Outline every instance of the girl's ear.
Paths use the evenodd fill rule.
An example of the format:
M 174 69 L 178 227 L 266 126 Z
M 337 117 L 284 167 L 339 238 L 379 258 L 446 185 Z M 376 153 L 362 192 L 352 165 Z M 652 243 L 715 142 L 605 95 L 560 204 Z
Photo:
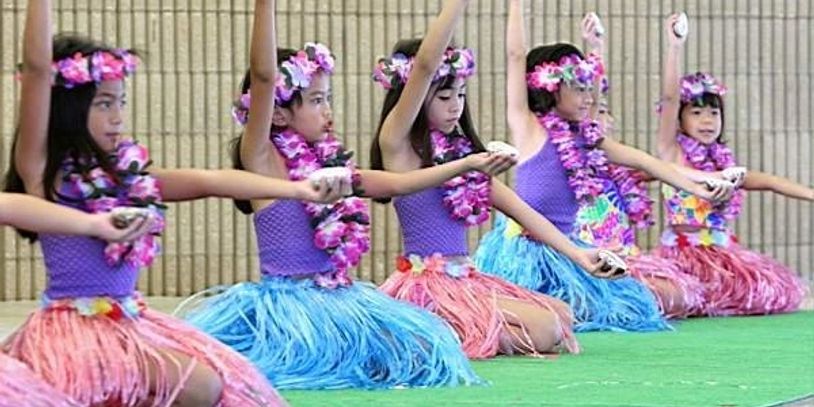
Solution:
M 291 113 L 285 108 L 276 107 L 273 112 L 272 123 L 275 127 L 279 127 L 283 128 L 289 126 Z

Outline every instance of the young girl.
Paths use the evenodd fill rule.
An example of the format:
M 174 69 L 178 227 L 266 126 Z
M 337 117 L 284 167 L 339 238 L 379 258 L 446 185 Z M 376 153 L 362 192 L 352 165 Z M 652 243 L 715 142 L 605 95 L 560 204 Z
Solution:
M 353 195 L 329 206 L 309 204 L 294 200 L 237 202 L 242 212 L 253 213 L 263 280 L 238 284 L 213 297 L 206 298 L 187 315 L 190 322 L 249 357 L 278 388 L 293 389 L 380 388 L 469 385 L 479 383 L 451 330 L 433 314 L 382 295 L 371 284 L 354 282 L 348 274 L 369 248 L 369 215 L 366 203 Z M 301 50 L 276 50 L 273 8 L 268 8 L 255 23 L 252 36 L 250 70 L 242 85 L 242 95 L 234 113 L 239 122 L 247 126 L 235 145 L 235 165 L 266 176 L 295 180 L 310 176 L 323 167 L 342 167 L 352 170 L 356 195 L 391 196 L 437 185 L 463 171 L 477 169 L 506 170 L 512 163 L 509 157 L 479 155 L 443 167 L 403 174 L 358 170 L 332 132 L 330 75 L 334 68 L 334 58 L 324 45 L 309 43 Z
M 705 286 L 703 314 L 714 315 L 764 314 L 797 310 L 804 296 L 804 285 L 789 268 L 766 256 L 749 250 L 740 246 L 728 226 L 729 221 L 736 219 L 740 212 L 744 193 L 740 190 L 727 204 L 718 204 L 694 197 L 666 185 L 661 189 L 665 200 L 666 223 L 670 226 L 663 233 L 660 246 L 655 251 L 658 255 L 679 262 L 682 271 L 700 279 Z M 666 22 L 666 35 L 669 40 L 665 61 L 658 141 L 658 154 L 663 160 L 702 171 L 722 171 L 736 166 L 736 161 L 723 136 L 724 113 L 723 100 L 726 88 L 710 74 L 698 73 L 680 78 L 680 53 L 686 38 L 675 34 L 673 27 L 679 17 L 673 14 Z M 786 179 L 755 171 L 748 171 L 740 186 L 747 190 L 769 190 L 794 198 L 814 201 L 814 190 Z
M 683 318 L 697 314 L 703 307 L 702 293 L 704 289 L 700 281 L 693 276 L 682 272 L 678 261 L 644 253 L 635 242 L 635 226 L 628 218 L 622 233 L 630 237 L 620 248 L 619 252 L 626 256 L 625 260 L 629 267 L 631 276 L 644 284 L 655 295 L 661 314 L 668 318 Z M 597 119 L 606 131 L 606 137 L 612 137 L 616 129 L 615 120 L 607 103 L 606 97 L 602 94 L 597 107 Z M 693 181 L 701 183 L 718 176 L 716 174 L 705 174 L 685 167 L 681 168 L 674 168 Z M 651 182 L 657 180 L 647 173 L 639 172 L 628 172 L 622 182 Z M 731 194 L 735 188 L 722 184 L 715 187 L 721 191 L 721 197 L 727 196 L 726 189 Z
M 569 351 L 578 352 L 578 345 L 572 334 L 570 309 L 561 302 L 480 273 L 468 257 L 466 228 L 487 221 L 491 204 L 527 225 L 534 235 L 560 249 L 590 272 L 602 275 L 595 251 L 582 251 L 574 246 L 545 219 L 523 204 L 511 190 L 501 183 L 480 172 L 468 172 L 445 183 L 443 187 L 431 188 L 394 200 L 404 239 L 404 255 L 397 260 L 397 271 L 379 288 L 395 298 L 406 300 L 432 311 L 444 318 L 457 331 L 469 358 L 488 358 L 500 353 L 539 353 L 552 351 L 561 340 Z M 404 172 L 443 163 L 484 149 L 475 131 L 466 103 L 466 78 L 474 74 L 474 59 L 471 50 L 447 47 L 456 23 L 460 20 L 468 1 L 450 0 L 445 3 L 439 16 L 431 25 L 424 40 L 404 40 L 397 44 L 391 57 L 380 61 L 374 72 L 374 79 L 388 89 L 377 134 L 371 149 L 373 168 Z
M 50 1 L 30 1 L 25 29 L 20 121 L 5 190 L 25 192 L 89 212 L 103 212 L 114 206 L 145 207 L 159 219 L 149 233 L 131 243 L 106 242 L 92 238 L 48 233 L 39 236 L 48 275 L 42 310 L 35 311 L 2 347 L 5 352 L 29 365 L 35 373 L 83 405 L 116 405 L 171 404 L 195 406 L 216 405 L 233 406 L 278 405 L 283 403 L 268 383 L 242 356 L 181 321 L 148 309 L 135 289 L 139 269 L 150 264 L 159 249 L 154 236 L 163 228 L 163 203 L 207 196 L 222 196 L 238 198 L 292 198 L 326 199 L 328 192 L 315 192 L 308 181 L 293 183 L 233 170 L 145 170 L 149 163 L 146 149 L 123 136 L 124 78 L 135 70 L 135 55 L 74 36 L 58 36 L 52 43 Z
M 0 224 L 42 233 L 51 233 L 70 234 L 91 236 L 110 241 L 128 241 L 139 237 L 150 230 L 153 220 L 149 217 L 143 217 L 124 228 L 114 227 L 114 213 L 89 214 L 61 206 L 25 194 L 0 193 Z M 64 393 L 54 388 L 38 377 L 23 364 L 18 361 L 0 353 L 0 407 L 17 407 L 25 405 L 49 407 L 79 406 Z
M 559 230 L 581 245 L 621 249 L 634 246 L 634 235 L 631 223 L 642 226 L 649 224 L 650 203 L 643 188 L 631 179 L 630 171 L 620 166 L 634 168 L 698 194 L 711 197 L 712 193 L 646 154 L 605 137 L 603 126 L 588 118 L 592 107 L 594 86 L 604 70 L 599 57 L 591 55 L 587 60 L 577 48 L 567 43 L 536 47 L 526 57 L 521 0 L 514 0 L 510 2 L 507 29 L 507 114 L 512 140 L 519 147 L 521 164 L 517 169 L 516 188 L 521 198 L 537 211 L 552 220 Z M 668 329 L 668 325 L 660 314 L 656 299 L 644 285 L 632 278 L 609 281 L 598 280 L 587 274 L 571 261 L 532 237 L 516 224 L 501 217 L 492 232 L 484 237 L 475 260 L 484 271 L 498 275 L 525 287 L 549 294 L 568 302 L 574 310 L 578 330 L 650 331 Z M 675 298 L 680 286 L 672 279 L 660 277 L 655 283 Z
M 637 225 L 629 219 L 626 213 L 620 212 L 620 234 L 624 239 L 612 241 L 596 241 L 601 245 L 615 244 L 630 267 L 631 276 L 645 284 L 655 295 L 662 314 L 668 318 L 679 318 L 694 314 L 701 308 L 703 287 L 698 279 L 681 271 L 677 262 L 660 257 L 644 254 L 635 242 L 635 226 L 643 227 L 653 223 L 650 221 Z M 612 137 L 616 131 L 615 120 L 608 105 L 609 83 L 604 73 L 597 78 L 598 86 L 593 87 L 595 101 L 593 115 L 605 131 L 606 137 Z M 600 31 L 601 23 L 596 15 L 588 14 L 583 20 L 583 38 L 591 49 L 590 55 L 604 56 L 605 38 L 604 30 Z M 652 202 L 644 192 L 644 182 L 657 180 L 652 175 L 639 171 L 622 170 L 616 169 L 614 181 L 618 183 L 637 183 L 636 187 L 641 193 L 636 197 L 642 200 L 641 204 L 651 206 Z M 674 169 L 695 182 L 702 182 L 710 178 L 710 174 L 675 165 Z M 723 196 L 727 186 L 723 185 L 718 186 Z

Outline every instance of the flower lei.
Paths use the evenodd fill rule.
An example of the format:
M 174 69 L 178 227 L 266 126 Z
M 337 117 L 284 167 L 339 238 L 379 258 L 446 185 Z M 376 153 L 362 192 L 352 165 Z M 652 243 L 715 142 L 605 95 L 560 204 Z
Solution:
M 281 105 L 291 101 L 295 94 L 308 88 L 315 75 L 320 72 L 332 74 L 334 70 L 335 60 L 329 49 L 321 43 L 305 43 L 303 48 L 280 64 L 275 80 L 274 96 L 276 105 Z M 244 93 L 233 103 L 232 116 L 236 123 L 244 126 L 247 122 L 251 99 L 249 93 Z
M 695 139 L 682 133 L 677 133 L 677 140 L 683 151 L 685 160 L 694 168 L 701 171 L 710 172 L 719 171 L 731 167 L 736 166 L 736 162 L 733 152 L 726 144 L 717 142 L 706 145 Z M 726 219 L 734 219 L 740 214 L 744 197 L 743 191 L 737 191 L 728 202 L 724 204 L 723 214 Z
M 110 51 L 100 51 L 88 54 L 76 53 L 71 57 L 52 62 L 52 86 L 61 86 L 69 89 L 82 84 L 112 80 L 121 80 L 135 72 L 139 61 L 138 57 L 124 49 L 117 49 Z
M 642 176 L 629 168 L 609 163 L 605 152 L 598 147 L 605 137 L 599 123 L 593 120 L 586 120 L 576 124 L 570 124 L 553 111 L 543 116 L 538 116 L 538 121 L 546 130 L 551 141 L 555 146 L 561 162 L 567 173 L 569 185 L 575 194 L 577 202 L 581 205 L 589 204 L 594 197 L 604 192 L 603 174 L 616 184 L 625 202 L 625 210 L 632 223 L 640 229 L 652 225 L 652 201 L 648 196 Z M 575 133 L 580 135 L 582 140 L 575 136 Z
M 584 59 L 575 54 L 562 57 L 557 63 L 549 62 L 545 62 L 536 66 L 533 72 L 527 73 L 526 77 L 529 88 L 537 90 L 545 90 L 549 92 L 556 92 L 562 83 L 587 87 L 593 86 L 596 80 L 604 77 L 605 73 L 604 65 L 600 56 L 592 53 Z M 607 89 L 607 82 L 599 84 L 603 88 Z
M 151 164 L 146 147 L 129 140 L 119 143 L 116 150 L 109 158 L 115 171 L 115 177 L 110 175 L 94 160 L 68 157 L 63 164 L 63 184 L 68 188 L 69 196 L 59 195 L 66 201 L 81 203 L 80 208 L 92 213 L 107 212 L 120 206 L 149 208 L 157 220 L 148 234 L 132 242 L 109 242 L 104 249 L 105 260 L 112 266 L 125 262 L 136 267 L 149 266 L 159 251 L 159 245 L 155 237 L 159 235 L 164 227 L 164 212 L 166 207 L 161 201 L 161 194 L 156 180 L 146 172 L 146 168 Z
M 468 226 L 476 226 L 488 220 L 491 206 L 490 197 L 490 189 L 491 185 L 489 176 L 479 171 L 470 171 L 446 181 L 443 185 L 444 189 L 443 205 L 449 210 L 453 219 L 461 220 Z M 434 164 L 439 165 L 465 157 L 473 152 L 474 148 L 472 142 L 457 130 L 448 135 L 438 130 L 433 130 L 430 134 L 432 149 L 432 156 Z
M 357 265 L 361 261 L 361 256 L 369 250 L 370 246 L 369 230 L 370 226 L 369 210 L 365 201 L 357 197 L 348 197 L 331 204 L 304 203 L 306 212 L 312 217 L 311 225 L 315 228 L 314 241 L 315 245 L 328 253 L 336 271 L 333 277 L 320 276 L 315 280 L 318 285 L 329 288 L 351 284 L 351 280 L 348 276 L 348 269 Z M 359 175 L 351 158 L 353 152 L 347 152 L 333 134 L 327 134 L 323 140 L 310 144 L 299 134 L 289 129 L 272 135 L 271 139 L 286 161 L 289 177 L 294 181 L 306 179 L 312 172 L 325 167 L 349 167 L 353 172 L 354 191 L 358 193 Z
M 380 58 L 373 71 L 372 77 L 375 82 L 380 84 L 384 89 L 389 90 L 395 87 L 406 84 L 412 69 L 414 63 L 415 57 L 409 57 L 401 53 L 396 53 L 387 58 Z M 436 71 L 433 79 L 433 83 L 437 82 L 446 77 L 450 76 L 464 79 L 474 75 L 476 66 L 474 53 L 471 49 L 465 48 L 455 48 L 449 47 L 445 52 L 439 67 Z

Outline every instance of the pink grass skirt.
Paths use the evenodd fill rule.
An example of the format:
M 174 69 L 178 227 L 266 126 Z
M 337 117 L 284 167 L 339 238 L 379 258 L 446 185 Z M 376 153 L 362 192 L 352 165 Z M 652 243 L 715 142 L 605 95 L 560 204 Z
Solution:
M 25 364 L 36 374 L 83 405 L 113 405 L 134 406 L 151 399 L 156 405 L 168 405 L 176 398 L 195 363 L 185 366 L 167 356 L 167 350 L 187 355 L 197 363 L 203 363 L 219 375 L 223 385 L 219 406 L 230 407 L 286 405 L 264 377 L 242 356 L 181 320 L 147 309 L 138 296 L 121 299 L 98 298 L 49 301 L 43 308 L 32 313 L 24 324 L 3 345 L 3 352 Z M 150 386 L 150 370 L 158 378 L 153 390 Z M 180 383 L 169 380 L 173 374 L 181 378 Z
M 39 378 L 20 362 L 0 353 L 0 407 L 18 407 L 25 406 L 48 407 L 74 407 L 79 405 L 70 400 L 67 395 L 57 390 Z
M 460 338 L 464 351 L 468 357 L 477 359 L 494 357 L 500 349 L 500 337 L 507 329 L 506 317 L 497 306 L 497 299 L 501 297 L 532 303 L 552 312 L 558 319 L 562 346 L 569 352 L 579 353 L 579 345 L 573 333 L 573 316 L 567 304 L 554 298 L 527 290 L 497 277 L 480 273 L 467 257 L 446 258 L 438 254 L 423 258 L 411 254 L 409 258 L 401 257 L 397 258 L 397 270 L 379 287 L 382 291 L 397 299 L 409 302 L 437 314 L 453 328 Z M 529 350 L 534 348 L 528 343 Z
M 686 243 L 691 240 L 683 238 L 674 245 L 661 245 L 655 250 L 655 254 L 680 265 L 681 271 L 697 278 L 704 286 L 703 299 L 704 303 L 700 311 L 701 315 L 719 316 L 734 315 L 756 315 L 789 312 L 799 309 L 806 292 L 806 287 L 792 270 L 769 257 L 744 248 L 734 241 L 728 243 L 726 247 L 717 245 L 697 245 Z
M 645 285 L 656 297 L 662 315 L 668 318 L 683 318 L 698 314 L 702 311 L 704 302 L 703 298 L 704 286 L 695 276 L 682 272 L 681 268 L 675 260 L 644 254 L 639 254 L 626 257 L 625 260 L 629 267 L 631 276 Z M 665 293 L 662 284 L 669 286 L 669 290 L 675 294 Z M 680 298 L 677 302 L 675 296 Z

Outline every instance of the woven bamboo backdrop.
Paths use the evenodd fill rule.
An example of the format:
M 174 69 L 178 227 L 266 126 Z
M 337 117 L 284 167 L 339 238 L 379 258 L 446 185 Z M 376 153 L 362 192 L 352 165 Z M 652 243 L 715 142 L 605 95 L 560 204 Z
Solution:
M 664 18 L 673 11 L 686 11 L 691 19 L 691 33 L 686 49 L 686 69 L 712 71 L 728 85 L 726 130 L 742 164 L 809 184 L 814 182 L 812 133 L 814 62 L 814 7 L 809 0 L 598 0 L 554 1 L 526 0 L 526 14 L 531 44 L 565 41 L 580 43 L 579 21 L 587 11 L 597 11 L 608 31 L 611 104 L 625 142 L 651 152 L 656 124 L 652 103 L 658 98 L 663 39 L 660 33 Z M 133 47 L 146 52 L 145 64 L 129 83 L 129 129 L 134 136 L 148 145 L 158 167 L 229 168 L 228 143 L 240 130 L 231 123 L 229 111 L 247 62 L 252 0 L 118 0 L 114 1 L 58 0 L 55 21 L 58 31 L 77 31 L 119 46 Z M 388 52 L 397 39 L 422 35 L 441 5 L 439 0 L 277 0 L 279 45 L 297 47 L 308 40 L 328 43 L 338 58 L 337 73 L 333 80 L 335 125 L 364 167 L 368 164 L 368 150 L 384 94 L 368 79 L 375 60 Z M 210 199 L 170 206 L 168 227 L 163 238 L 163 255 L 141 276 L 140 287 L 147 295 L 185 295 L 208 286 L 257 277 L 257 259 L 250 218 L 237 213 L 229 200 Z M 456 42 L 476 49 L 479 73 L 468 89 L 477 124 L 484 139 L 505 139 L 504 82 L 504 37 L 506 5 L 504 0 L 473 1 L 456 36 Z M 771 254 L 811 280 L 814 274 L 812 205 L 766 193 L 751 193 L 736 229 L 744 245 Z M 14 66 L 20 61 L 25 0 L 2 0 L 0 19 L 0 164 L 6 169 L 16 116 L 19 85 L 14 79 Z M 0 230 L 0 300 L 36 298 L 45 283 L 40 250 L 18 239 L 10 228 Z M 390 206 L 373 205 L 373 248 L 356 272 L 359 278 L 381 282 L 388 274 L 401 244 L 395 217 Z M 661 225 L 640 236 L 644 247 L 654 244 Z M 472 247 L 487 228 L 471 232 Z

